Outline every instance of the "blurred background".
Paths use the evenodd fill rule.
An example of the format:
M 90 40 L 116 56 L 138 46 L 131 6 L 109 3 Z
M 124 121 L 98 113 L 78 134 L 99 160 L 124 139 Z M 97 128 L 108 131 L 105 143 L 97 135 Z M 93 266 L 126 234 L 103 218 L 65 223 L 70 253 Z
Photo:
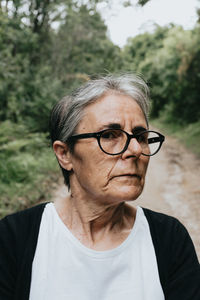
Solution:
M 198 231 L 198 222 L 200 214 L 199 198 L 200 122 L 200 0 L 129 0 L 110 0 L 5 0 L 0 2 L 0 217 L 43 201 L 47 201 L 61 192 L 62 184 L 61 174 L 51 149 L 48 137 L 48 124 L 49 114 L 53 104 L 77 86 L 98 74 L 106 74 L 110 72 L 138 72 L 147 81 L 151 89 L 152 107 L 150 119 L 151 126 L 158 129 L 169 137 L 155 167 L 152 179 L 147 184 L 147 198 L 154 196 L 153 186 L 166 189 L 159 192 L 166 209 L 180 212 L 188 217 L 186 207 L 192 207 L 196 218 L 193 223 L 194 231 Z M 163 210 L 154 199 L 154 204 L 148 205 L 158 210 Z M 188 197 L 181 203 L 179 189 Z

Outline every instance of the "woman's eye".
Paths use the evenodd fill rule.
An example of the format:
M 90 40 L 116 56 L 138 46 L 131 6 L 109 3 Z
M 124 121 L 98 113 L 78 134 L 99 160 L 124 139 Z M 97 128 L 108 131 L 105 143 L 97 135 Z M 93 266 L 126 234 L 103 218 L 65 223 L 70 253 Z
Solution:
M 107 133 L 104 133 L 102 136 L 102 138 L 109 139 L 113 138 L 116 136 L 111 132 Z
M 148 143 L 148 138 L 147 134 L 141 134 L 137 136 L 137 141 L 140 143 Z
M 111 139 L 118 138 L 120 133 L 116 131 L 106 131 L 108 132 L 104 132 L 102 135 L 102 138 L 109 139 Z

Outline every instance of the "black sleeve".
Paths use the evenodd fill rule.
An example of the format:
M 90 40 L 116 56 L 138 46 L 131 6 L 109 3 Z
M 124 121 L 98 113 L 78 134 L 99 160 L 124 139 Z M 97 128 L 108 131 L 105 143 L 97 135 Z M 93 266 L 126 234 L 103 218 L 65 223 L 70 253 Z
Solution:
M 163 214 L 157 213 L 144 209 L 145 214 L 149 223 L 151 234 L 156 254 L 160 279 L 166 300 L 200 300 L 200 267 L 194 247 L 193 243 L 185 227 L 176 219 Z
M 0 299 L 5 300 L 28 300 L 29 298 L 30 283 L 31 279 L 32 263 L 34 257 L 40 225 L 40 223 L 43 211 L 46 204 L 45 203 L 26 210 L 6 217 L 0 221 Z
M 7 218 L 6 218 L 0 221 L 0 299 L 7 300 L 15 299 L 14 298 L 15 285 L 17 273 L 16 250 L 16 241 L 12 231 L 9 225 Z
M 186 229 L 181 223 L 177 222 L 174 227 L 174 231 L 171 250 L 171 262 L 170 264 L 168 281 L 166 287 L 166 299 L 173 300 L 177 299 L 188 300 L 200 300 L 200 268 L 194 247 L 191 239 Z

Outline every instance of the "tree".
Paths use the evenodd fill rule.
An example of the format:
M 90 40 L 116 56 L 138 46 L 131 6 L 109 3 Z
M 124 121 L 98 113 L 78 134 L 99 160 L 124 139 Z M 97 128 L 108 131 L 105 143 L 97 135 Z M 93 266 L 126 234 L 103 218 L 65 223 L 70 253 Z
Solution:
M 185 30 L 180 26 L 175 26 L 172 24 L 168 27 L 157 27 L 154 33 L 145 33 L 129 40 L 124 50 L 124 54 L 129 64 L 129 69 L 136 72 L 143 74 L 151 86 L 152 102 L 152 116 L 156 117 L 165 112 L 165 117 L 174 122 L 184 124 L 195 122 L 200 118 L 199 108 L 200 66 L 200 46 L 199 29 L 198 27 L 192 30 Z
M 49 111 L 54 102 L 78 84 L 88 79 L 88 76 L 97 73 L 115 70 L 120 67 L 120 59 L 118 59 L 120 52 L 119 47 L 113 45 L 107 37 L 106 33 L 107 29 L 100 15 L 96 10 L 95 1 L 89 1 L 87 5 L 80 5 L 80 2 L 67 0 L 63 8 L 64 18 L 59 10 L 60 25 L 59 29 L 55 30 L 51 27 L 57 7 L 62 4 L 60 0 L 55 2 L 47 1 L 43 4 L 44 1 L 30 1 L 8 1 L 13 3 L 12 10 L 8 12 L 6 7 L 0 11 L 0 23 L 1 27 L 0 42 L 0 95 L 1 99 L 0 108 L 0 121 L 8 119 L 16 123 L 24 122 L 31 131 L 47 131 Z M 29 11 L 23 12 L 24 5 L 29 3 Z
M 119 59 L 120 51 L 119 47 L 113 45 L 111 41 L 108 38 L 106 33 L 107 29 L 99 13 L 95 10 L 87 7 L 86 5 L 83 5 L 74 9 L 68 10 L 64 24 L 60 27 L 58 32 L 54 37 L 52 58 L 52 62 L 56 75 L 62 82 L 65 89 L 70 86 L 72 87 L 81 81 L 88 79 L 88 76 L 97 73 L 102 73 L 106 71 L 113 71 L 120 68 L 120 61 Z

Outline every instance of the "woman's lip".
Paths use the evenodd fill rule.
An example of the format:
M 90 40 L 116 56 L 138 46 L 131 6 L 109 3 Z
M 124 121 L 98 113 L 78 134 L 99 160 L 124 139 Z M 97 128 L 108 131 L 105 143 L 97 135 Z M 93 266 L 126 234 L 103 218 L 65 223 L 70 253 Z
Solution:
M 141 176 L 137 174 L 121 174 L 113 177 L 120 177 L 127 176 L 132 177 L 136 177 L 140 179 L 141 179 Z

